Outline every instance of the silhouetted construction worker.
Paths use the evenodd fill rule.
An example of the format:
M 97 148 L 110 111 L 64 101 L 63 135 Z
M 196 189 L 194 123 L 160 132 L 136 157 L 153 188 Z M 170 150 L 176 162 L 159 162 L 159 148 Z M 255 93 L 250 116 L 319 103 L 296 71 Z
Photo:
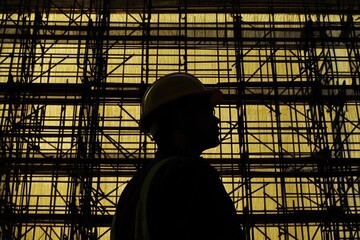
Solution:
M 173 73 L 160 78 L 148 89 L 143 98 L 141 108 L 140 129 L 146 133 L 150 133 L 158 146 L 155 162 L 143 168 L 127 185 L 119 200 L 111 231 L 111 240 L 209 240 L 239 240 L 244 238 L 233 203 L 225 190 L 216 170 L 199 156 L 204 150 L 215 147 L 219 144 L 219 119 L 213 115 L 214 107 L 219 103 L 222 93 L 217 89 L 206 89 L 200 81 L 192 75 L 184 73 Z

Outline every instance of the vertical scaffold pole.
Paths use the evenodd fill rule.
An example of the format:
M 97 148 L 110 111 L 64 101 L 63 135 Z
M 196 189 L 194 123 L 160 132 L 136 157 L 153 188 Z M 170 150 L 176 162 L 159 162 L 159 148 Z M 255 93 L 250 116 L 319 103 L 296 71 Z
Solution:
M 239 139 L 241 159 L 240 168 L 241 176 L 243 184 L 242 192 L 243 200 L 242 200 L 244 219 L 243 226 L 247 239 L 250 239 L 254 237 L 254 233 L 251 229 L 250 221 L 251 214 L 253 210 L 252 208 L 251 193 L 251 178 L 248 174 L 250 170 L 249 157 L 249 146 L 247 132 L 246 101 L 243 96 L 245 95 L 245 82 L 244 59 L 243 46 L 242 23 L 242 19 L 240 11 L 240 7 L 238 1 L 233 1 L 233 9 L 232 13 L 233 21 L 235 60 L 235 64 L 237 88 L 237 100 L 238 122 L 237 124 L 238 128 Z

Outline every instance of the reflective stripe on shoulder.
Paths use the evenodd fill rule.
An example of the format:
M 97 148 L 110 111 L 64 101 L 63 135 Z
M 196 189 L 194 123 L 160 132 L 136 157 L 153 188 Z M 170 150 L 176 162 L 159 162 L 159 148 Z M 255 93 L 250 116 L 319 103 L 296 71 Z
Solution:
M 148 233 L 147 215 L 146 211 L 147 199 L 150 186 L 151 183 L 153 178 L 157 172 L 160 168 L 162 166 L 167 162 L 172 159 L 176 158 L 178 157 L 169 157 L 171 158 L 166 158 L 161 160 L 152 167 L 147 174 L 145 178 L 142 186 L 139 193 L 139 198 L 136 209 L 135 224 L 135 240 L 150 240 L 149 231 Z

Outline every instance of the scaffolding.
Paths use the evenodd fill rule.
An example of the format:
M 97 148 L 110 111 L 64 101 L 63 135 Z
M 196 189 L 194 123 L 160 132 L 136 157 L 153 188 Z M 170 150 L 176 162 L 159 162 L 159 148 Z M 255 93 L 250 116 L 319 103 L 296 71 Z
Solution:
M 147 87 L 159 77 L 172 72 L 181 71 L 196 75 L 207 86 L 223 91 L 224 98 L 215 111 L 220 120 L 221 143 L 219 147 L 206 151 L 202 156 L 219 171 L 225 187 L 234 202 L 248 239 L 360 239 L 360 97 L 360 58 L 359 45 L 360 23 L 360 3 L 355 1 L 290 1 L 290 5 L 279 1 L 199 1 L 162 1 L 154 0 L 113 2 L 109 0 L 33 1 L 0 2 L 0 145 L 2 152 L 0 159 L 0 239 L 109 239 L 112 217 L 122 190 L 144 162 L 153 161 L 156 147 L 150 136 L 140 133 L 138 126 L 141 98 Z

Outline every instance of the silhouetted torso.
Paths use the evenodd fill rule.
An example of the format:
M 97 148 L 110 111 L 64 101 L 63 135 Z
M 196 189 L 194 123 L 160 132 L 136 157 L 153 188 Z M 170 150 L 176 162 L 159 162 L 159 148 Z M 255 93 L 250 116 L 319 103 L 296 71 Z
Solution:
M 170 239 L 176 240 L 205 239 L 237 240 L 242 239 L 242 231 L 232 202 L 225 190 L 219 177 L 218 172 L 201 158 L 194 158 L 174 157 L 162 157 L 170 159 L 165 164 L 160 167 L 151 182 L 149 190 L 147 205 L 147 219 L 150 238 L 155 240 Z M 119 201 L 117 209 L 115 227 L 117 234 L 117 239 L 122 240 L 134 240 L 134 225 L 136 206 L 139 192 L 145 178 L 151 166 L 147 166 L 135 177 L 133 178 L 124 191 Z

